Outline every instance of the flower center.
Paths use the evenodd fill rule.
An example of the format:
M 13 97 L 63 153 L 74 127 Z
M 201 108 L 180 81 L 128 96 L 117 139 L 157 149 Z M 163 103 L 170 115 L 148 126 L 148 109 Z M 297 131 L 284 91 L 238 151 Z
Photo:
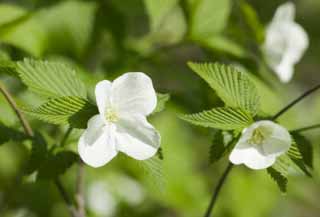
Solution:
M 105 117 L 108 122 L 110 122 L 114 123 L 118 121 L 118 116 L 116 112 L 115 111 L 115 110 L 109 108 L 106 110 Z
M 251 137 L 248 141 L 249 144 L 254 145 L 262 145 L 267 137 L 268 137 L 272 134 L 272 130 L 271 129 L 264 126 L 259 126 L 252 132 L 252 136 Z

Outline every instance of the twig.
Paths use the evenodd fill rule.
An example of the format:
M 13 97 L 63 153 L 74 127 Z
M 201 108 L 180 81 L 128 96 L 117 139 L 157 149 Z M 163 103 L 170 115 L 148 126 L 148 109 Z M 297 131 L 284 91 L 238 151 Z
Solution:
M 4 86 L 4 85 L 0 83 L 0 91 L 4 96 L 8 102 L 9 104 L 15 112 L 23 127 L 26 134 L 27 135 L 32 138 L 33 136 L 34 138 L 34 133 L 28 122 L 25 118 L 21 111 L 19 109 L 16 103 L 11 95 Z M 54 182 L 61 195 L 65 202 L 70 212 L 70 215 L 73 217 L 79 217 L 77 214 L 77 213 L 72 204 L 72 202 L 69 197 L 61 183 L 57 178 Z
M 302 100 L 303 99 L 311 94 L 320 88 L 320 84 L 319 84 L 307 91 L 299 97 L 298 98 L 294 100 L 278 112 L 278 113 L 273 116 L 272 120 L 276 120 L 278 118 L 292 107 Z
M 16 103 L 13 98 L 3 85 L 0 82 L 0 90 L 1 92 L 4 96 L 16 114 L 21 123 L 21 124 L 23 127 L 25 132 L 28 136 L 33 137 L 34 135 L 34 134 L 28 122 L 25 118 L 21 111 L 19 109 Z
M 231 163 L 229 163 L 227 167 L 219 181 L 213 193 L 212 198 L 210 202 L 209 206 L 204 216 L 205 217 L 210 217 L 213 209 L 217 200 L 218 197 L 223 185 L 225 182 L 228 175 L 233 167 L 233 164 Z
M 81 159 L 79 162 L 77 181 L 76 190 L 76 198 L 79 217 L 84 217 L 86 216 L 85 209 L 84 189 L 84 177 L 85 169 L 84 164 Z
M 64 135 L 60 143 L 60 146 L 63 147 L 66 145 L 66 142 L 68 138 L 73 130 L 72 126 L 71 128 L 70 126 L 67 131 Z
M 64 188 L 60 180 L 57 177 L 54 182 L 62 198 L 65 202 L 66 206 L 67 205 L 69 212 L 72 217 L 80 217 L 80 215 L 78 215 L 77 211 L 73 205 L 73 204 L 67 193 Z
M 289 131 L 292 133 L 298 133 L 314 129 L 320 128 L 320 124 L 317 124 L 313 125 L 297 129 Z

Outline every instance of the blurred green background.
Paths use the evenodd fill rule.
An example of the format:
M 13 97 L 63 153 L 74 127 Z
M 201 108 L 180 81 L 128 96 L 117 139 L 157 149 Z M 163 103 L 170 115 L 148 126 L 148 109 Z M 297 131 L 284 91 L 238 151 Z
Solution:
M 259 48 L 263 40 L 263 30 L 272 18 L 275 10 L 284 1 L 274 0 L 267 1 L 259 0 L 242 1 L 234 0 L 187 0 L 183 1 L 163 0 L 113 0 L 79 1 L 35 0 L 1 0 L 0 5 L 0 59 L 20 60 L 26 57 L 63 61 L 74 66 L 90 92 L 98 80 L 113 79 L 123 73 L 131 71 L 142 71 L 151 76 L 157 92 L 170 93 L 171 98 L 164 111 L 151 117 L 151 121 L 161 133 L 164 159 L 159 165 L 154 165 L 154 171 L 150 174 L 139 167 L 137 162 L 122 155 L 100 169 L 86 168 L 86 200 L 88 216 L 97 217 L 181 217 L 202 216 L 207 206 L 214 186 L 228 162 L 226 158 L 211 166 L 209 162 L 209 152 L 214 130 L 194 127 L 178 119 L 177 114 L 196 112 L 222 104 L 213 91 L 186 66 L 187 61 L 216 61 L 238 65 L 249 71 L 257 83 L 261 96 L 264 111 L 271 114 L 277 111 L 304 91 L 320 82 L 320 31 L 319 24 L 320 0 L 296 0 L 297 20 L 307 31 L 310 39 L 310 46 L 302 60 L 296 67 L 294 78 L 289 84 L 281 84 L 271 71 L 260 62 Z M 215 216 L 232 217 L 320 217 L 320 132 L 316 130 L 304 134 L 311 138 L 314 149 L 314 173 L 312 179 L 297 173 L 291 172 L 287 194 L 283 195 L 265 171 L 252 171 L 240 165 L 233 170 L 223 190 L 215 211 Z M 26 163 L 30 151 L 28 145 L 10 141 L 0 146 L 0 217 L 61 217 L 68 216 L 67 210 L 53 184 L 45 181 L 35 181 L 34 175 L 21 178 L 21 171 Z M 293 129 L 320 122 L 320 92 L 308 98 L 281 118 L 280 123 L 289 128 Z M 0 79 L 15 96 L 19 104 L 35 105 L 43 100 L 32 94 L 16 79 L 0 73 Z M 67 127 L 45 124 L 28 117 L 34 129 L 39 129 L 53 145 L 60 140 Z M 2 96 L 0 96 L 0 121 L 5 125 L 21 129 L 18 120 Z M 76 165 L 61 177 L 70 195 L 75 193 Z M 81 130 L 72 132 L 67 148 L 75 151 Z M 208 2 L 196 16 L 194 6 L 201 1 Z M 243 10 L 244 4 L 249 10 Z

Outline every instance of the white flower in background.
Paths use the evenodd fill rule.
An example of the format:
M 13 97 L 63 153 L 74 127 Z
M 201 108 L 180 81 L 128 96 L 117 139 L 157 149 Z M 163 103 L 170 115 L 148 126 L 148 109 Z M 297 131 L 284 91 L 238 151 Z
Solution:
M 98 182 L 94 182 L 89 186 L 88 193 L 88 208 L 98 216 L 105 217 L 114 216 L 115 212 L 116 212 L 117 202 L 113 195 L 112 194 L 109 190 L 106 183 L 102 181 L 96 181 Z
M 244 130 L 241 137 L 231 153 L 229 159 L 232 163 L 237 165 L 244 164 L 248 167 L 252 169 L 264 169 L 269 167 L 275 163 L 277 157 L 283 154 L 288 151 L 292 143 L 290 134 L 285 128 L 271 121 L 263 120 L 265 121 L 259 121 L 253 124 Z
M 289 82 L 293 76 L 294 70 L 294 65 L 301 59 L 309 44 L 308 36 L 304 29 L 299 24 L 294 21 L 295 17 L 295 4 L 289 2 L 282 5 L 277 9 L 272 21 L 267 28 L 266 33 L 266 38 L 263 47 L 267 62 L 271 68 L 275 71 L 277 75 L 282 82 Z
M 148 122 L 146 118 L 155 108 L 157 104 L 157 97 L 151 79 L 143 73 L 136 72 L 134 73 L 127 73 L 119 77 L 112 82 L 105 80 L 98 83 L 95 90 L 96 99 L 100 115 L 99 114 L 91 118 L 88 123 L 88 127 L 84 132 L 79 141 L 78 150 L 81 157 L 84 162 L 93 167 L 99 167 L 104 165 L 117 155 L 118 152 L 120 151 L 138 160 L 145 160 L 155 155 L 160 145 L 160 136 L 153 126 Z

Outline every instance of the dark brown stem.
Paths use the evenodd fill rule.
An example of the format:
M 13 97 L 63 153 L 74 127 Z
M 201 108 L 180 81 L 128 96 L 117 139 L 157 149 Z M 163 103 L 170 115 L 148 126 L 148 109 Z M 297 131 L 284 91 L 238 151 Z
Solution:
M 311 94 L 320 88 L 320 84 L 319 84 L 307 91 L 299 97 L 298 98 L 294 100 L 282 109 L 276 114 L 273 116 L 272 120 L 276 120 L 278 118 L 283 114 L 286 112 L 295 105 L 303 99 Z
M 19 109 L 16 103 L 13 98 L 10 94 L 5 87 L 5 86 L 0 83 L 0 91 L 6 99 L 16 114 L 21 123 L 21 124 L 23 127 L 25 132 L 28 136 L 33 137 L 34 135 L 34 134 L 28 122 L 25 118 L 21 111 Z
M 76 198 L 78 209 L 78 211 L 79 217 L 84 217 L 86 216 L 85 207 L 84 188 L 85 184 L 84 176 L 85 170 L 84 164 L 81 159 L 79 162 L 79 164 L 77 180 Z
M 213 209 L 215 205 L 220 192 L 222 188 L 224 183 L 225 183 L 227 177 L 233 167 L 233 164 L 231 163 L 229 163 L 227 167 L 214 190 L 209 206 L 204 216 L 205 217 L 210 217 Z

